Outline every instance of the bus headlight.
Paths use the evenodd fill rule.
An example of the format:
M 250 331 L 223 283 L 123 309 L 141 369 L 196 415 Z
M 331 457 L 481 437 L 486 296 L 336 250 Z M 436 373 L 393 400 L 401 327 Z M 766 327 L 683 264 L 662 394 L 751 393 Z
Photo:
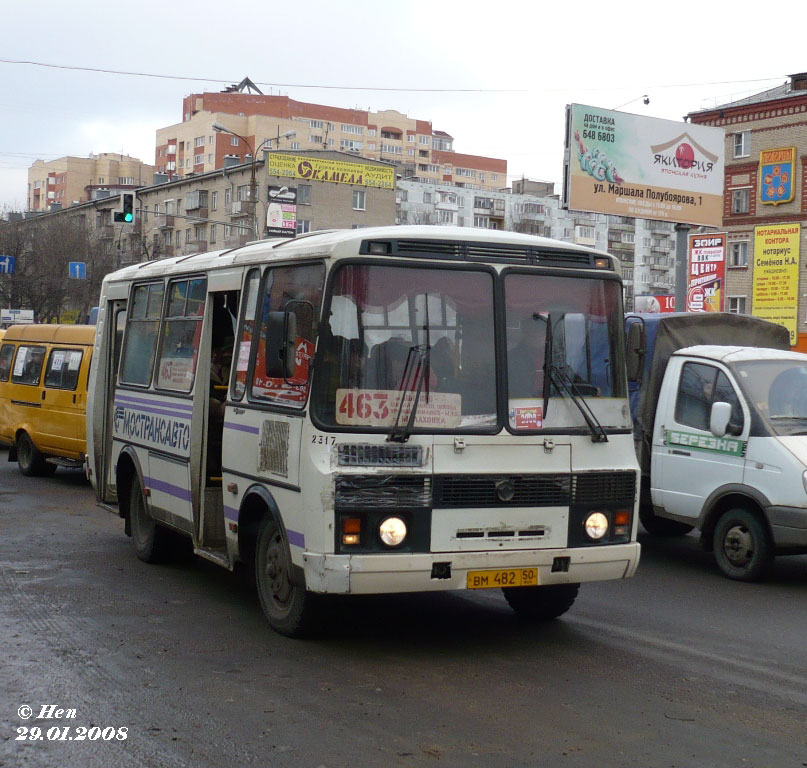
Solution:
M 598 540 L 602 539 L 608 533 L 608 518 L 601 512 L 592 512 L 586 519 L 584 525 L 587 534 L 591 539 Z
M 400 545 L 404 540 L 407 534 L 407 528 L 405 523 L 400 517 L 388 517 L 382 521 L 379 527 L 379 535 L 383 543 L 389 547 L 395 547 Z

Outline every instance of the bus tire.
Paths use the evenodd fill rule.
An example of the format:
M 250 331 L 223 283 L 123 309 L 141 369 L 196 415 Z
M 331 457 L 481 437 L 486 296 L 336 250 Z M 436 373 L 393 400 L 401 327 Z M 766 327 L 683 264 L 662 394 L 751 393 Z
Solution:
M 654 536 L 669 537 L 682 536 L 687 534 L 693 530 L 694 526 L 684 523 L 657 516 L 649 506 L 641 506 L 639 515 L 640 521 L 647 532 Z
M 16 453 L 19 470 L 23 475 L 28 476 L 35 477 L 47 475 L 52 475 L 56 469 L 56 465 L 47 463 L 42 455 L 35 446 L 29 435 L 25 432 L 20 432 L 16 441 Z
M 749 582 L 760 580 L 768 571 L 773 561 L 774 553 L 769 534 L 763 522 L 748 509 L 741 507 L 730 509 L 722 514 L 715 527 L 713 545 L 716 562 L 722 573 L 730 579 Z
M 164 562 L 168 557 L 172 544 L 170 532 L 155 521 L 148 512 L 142 490 L 136 476 L 132 478 L 130 487 L 129 506 L 130 526 L 132 539 L 138 559 L 147 563 L 155 563 Z
M 502 589 L 505 598 L 511 607 L 521 619 L 529 621 L 547 621 L 558 617 L 568 611 L 574 603 L 579 591 L 580 584 L 562 584 L 556 585 L 521 587 L 507 587 Z
M 277 632 L 288 637 L 301 637 L 311 634 L 315 627 L 318 612 L 317 596 L 307 591 L 304 586 L 294 584 L 292 577 L 292 563 L 289 548 L 280 525 L 272 515 L 266 515 L 259 525 L 254 559 L 255 567 L 255 582 L 261 606 L 270 626 Z

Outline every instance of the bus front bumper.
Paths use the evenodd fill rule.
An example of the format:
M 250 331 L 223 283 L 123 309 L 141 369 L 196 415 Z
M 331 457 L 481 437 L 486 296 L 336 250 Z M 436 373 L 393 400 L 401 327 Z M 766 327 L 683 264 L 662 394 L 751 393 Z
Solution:
M 624 544 L 569 549 L 525 550 L 514 551 L 411 554 L 406 553 L 341 555 L 304 552 L 303 563 L 307 588 L 313 592 L 339 594 L 359 594 L 459 590 L 468 589 L 468 573 L 474 571 L 496 571 L 510 569 L 537 569 L 539 585 L 563 584 L 628 578 L 634 575 L 640 558 L 640 546 L 637 541 Z

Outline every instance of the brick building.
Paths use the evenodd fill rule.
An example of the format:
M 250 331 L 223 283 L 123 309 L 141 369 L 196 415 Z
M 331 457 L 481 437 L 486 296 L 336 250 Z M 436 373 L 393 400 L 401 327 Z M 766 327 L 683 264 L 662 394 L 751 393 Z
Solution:
M 454 152 L 454 137 L 433 127 L 431 122 L 409 117 L 395 110 L 374 111 L 342 108 L 297 101 L 286 96 L 261 94 L 249 80 L 224 92 L 191 94 L 183 100 L 183 119 L 181 123 L 158 129 L 156 136 L 155 171 L 174 177 L 207 172 L 222 167 L 227 157 L 237 157 L 245 163 L 258 148 L 301 150 L 332 150 L 346 152 L 365 158 L 394 164 L 402 178 L 449 183 L 474 189 L 500 189 L 507 185 L 507 160 Z M 239 135 L 214 131 L 213 124 L 218 124 Z
M 795 326 L 799 348 L 807 350 L 807 261 L 804 257 L 807 240 L 807 73 L 791 74 L 788 81 L 777 87 L 734 102 L 691 113 L 687 117 L 691 122 L 725 128 L 726 136 L 723 228 L 728 234 L 728 253 L 725 293 L 725 310 L 746 314 L 759 314 L 759 294 L 756 313 L 754 302 L 754 271 L 770 268 L 761 252 L 764 241 L 760 228 L 775 226 L 783 231 L 792 230 L 795 244 L 795 256 L 798 260 L 798 289 L 790 288 L 786 311 L 791 329 Z

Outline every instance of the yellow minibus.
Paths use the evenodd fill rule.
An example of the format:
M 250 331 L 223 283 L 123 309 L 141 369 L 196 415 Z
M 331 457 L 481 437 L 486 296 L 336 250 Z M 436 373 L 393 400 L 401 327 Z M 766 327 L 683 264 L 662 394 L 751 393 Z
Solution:
M 86 442 L 85 418 L 88 375 L 95 335 L 94 325 L 11 325 L 0 342 L 0 443 L 10 446 L 9 461 L 17 460 L 21 473 L 31 476 L 50 474 L 59 466 L 82 467 L 85 458 Z

